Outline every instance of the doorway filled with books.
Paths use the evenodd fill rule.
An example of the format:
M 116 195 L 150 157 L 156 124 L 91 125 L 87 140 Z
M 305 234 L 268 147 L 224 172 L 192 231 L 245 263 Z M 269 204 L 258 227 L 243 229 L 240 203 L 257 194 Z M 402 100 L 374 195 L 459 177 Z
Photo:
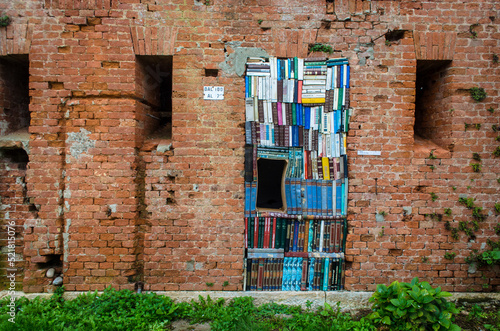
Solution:
M 346 147 L 346 137 L 349 120 L 349 84 L 350 68 L 347 59 L 305 58 L 258 58 L 247 59 L 245 82 L 246 113 L 245 178 L 245 290 L 250 291 L 286 291 L 313 290 L 330 291 L 343 289 L 344 255 L 347 228 L 346 221 L 348 178 Z

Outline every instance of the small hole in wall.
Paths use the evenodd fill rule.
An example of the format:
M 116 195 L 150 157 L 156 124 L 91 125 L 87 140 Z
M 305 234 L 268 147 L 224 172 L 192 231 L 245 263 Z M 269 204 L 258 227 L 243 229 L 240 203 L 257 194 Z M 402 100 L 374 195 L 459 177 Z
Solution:
M 205 77 L 217 77 L 218 75 L 219 69 L 209 69 L 205 68 Z
M 36 266 L 40 269 L 55 268 L 62 267 L 62 265 L 61 254 L 52 254 L 48 255 L 44 255 L 46 262 L 42 262 L 36 263 Z
M 389 32 L 385 33 L 385 37 L 386 41 L 392 42 L 397 41 L 404 38 L 404 35 L 407 30 L 393 30 L 391 31 L 387 31 Z

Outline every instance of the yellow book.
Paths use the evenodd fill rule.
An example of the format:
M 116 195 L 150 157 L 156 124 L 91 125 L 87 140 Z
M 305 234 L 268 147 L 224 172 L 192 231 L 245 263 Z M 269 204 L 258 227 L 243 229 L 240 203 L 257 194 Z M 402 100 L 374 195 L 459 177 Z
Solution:
M 322 161 L 323 175 L 323 179 L 326 180 L 330 180 L 329 163 L 329 159 L 326 157 L 322 157 Z
M 303 104 L 312 103 L 325 103 L 325 98 L 302 98 L 302 102 Z

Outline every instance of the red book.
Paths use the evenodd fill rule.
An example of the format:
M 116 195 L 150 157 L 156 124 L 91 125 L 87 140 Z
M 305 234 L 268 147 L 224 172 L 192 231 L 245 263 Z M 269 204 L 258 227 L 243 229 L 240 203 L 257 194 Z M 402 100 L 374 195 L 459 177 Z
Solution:
M 259 259 L 258 269 L 257 278 L 257 290 L 262 291 L 263 289 L 264 268 L 264 259 Z
M 248 218 L 245 218 L 245 231 L 244 236 L 245 244 L 245 248 L 248 248 Z
M 275 248 L 276 232 L 276 227 L 277 219 L 275 216 L 273 219 L 273 229 L 272 244 L 272 248 Z
M 308 270 L 308 259 L 306 258 L 304 258 L 302 262 L 302 270 L 301 285 L 301 289 L 302 291 L 306 291 L 307 289 L 307 284 L 308 276 L 307 278 Z
M 255 217 L 254 234 L 254 248 L 256 248 L 258 247 L 258 243 L 259 225 L 259 218 L 257 217 Z

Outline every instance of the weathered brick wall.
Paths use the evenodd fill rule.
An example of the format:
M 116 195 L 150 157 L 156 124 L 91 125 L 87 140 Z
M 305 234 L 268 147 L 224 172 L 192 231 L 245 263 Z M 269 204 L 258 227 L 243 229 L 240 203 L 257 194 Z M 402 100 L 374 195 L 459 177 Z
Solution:
M 146 290 L 243 289 L 243 196 L 244 93 L 243 66 L 246 56 L 266 54 L 279 57 L 308 56 L 309 43 L 331 44 L 335 52 L 326 56 L 349 58 L 351 69 L 351 105 L 353 109 L 349 135 L 349 232 L 347 247 L 346 289 L 351 290 L 373 290 L 376 284 L 419 277 L 455 291 L 495 289 L 499 280 L 489 268 L 471 273 L 464 260 L 472 249 L 483 249 L 487 238 L 498 240 L 493 227 L 499 222 L 492 206 L 500 200 L 499 163 L 491 153 L 499 144 L 491 125 L 499 125 L 499 64 L 493 61 L 493 54 L 500 54 L 497 1 L 386 1 L 336 0 L 333 7 L 325 1 L 218 1 L 175 0 L 0 1 L 0 11 L 12 17 L 12 25 L 0 29 L 0 54 L 30 54 L 30 159 L 26 175 L 27 193 L 39 215 L 24 222 L 25 292 L 51 291 L 43 266 L 59 263 L 67 290 L 93 290 L 113 286 L 133 289 L 137 282 L 143 282 Z M 155 100 L 144 82 L 148 74 L 136 56 L 172 56 L 172 137 L 154 133 Z M 428 135 L 436 144 L 414 137 L 417 60 L 451 60 L 441 76 L 432 78 L 428 91 L 443 95 L 423 99 L 422 108 L 435 110 L 425 126 L 431 129 Z M 456 228 L 459 221 L 471 221 L 470 211 L 457 202 L 460 196 L 473 197 L 488 216 L 470 242 L 462 230 L 457 241 L 445 227 L 446 219 Z M 225 86 L 224 101 L 203 101 L 204 85 Z M 466 90 L 474 86 L 483 87 L 489 95 L 483 102 L 474 102 Z M 481 154 L 482 172 L 475 173 L 470 166 L 472 153 Z M 357 150 L 381 151 L 381 156 L 357 156 Z M 432 218 L 424 215 L 441 214 L 450 207 L 453 215 Z M 389 30 L 404 30 L 398 37 L 385 37 Z M 482 127 L 464 130 L 464 123 L 480 123 Z M 444 252 L 457 252 L 454 260 L 444 259 Z M 205 75 L 205 69 L 219 69 L 217 76 Z M 428 159 L 431 149 L 437 159 Z

